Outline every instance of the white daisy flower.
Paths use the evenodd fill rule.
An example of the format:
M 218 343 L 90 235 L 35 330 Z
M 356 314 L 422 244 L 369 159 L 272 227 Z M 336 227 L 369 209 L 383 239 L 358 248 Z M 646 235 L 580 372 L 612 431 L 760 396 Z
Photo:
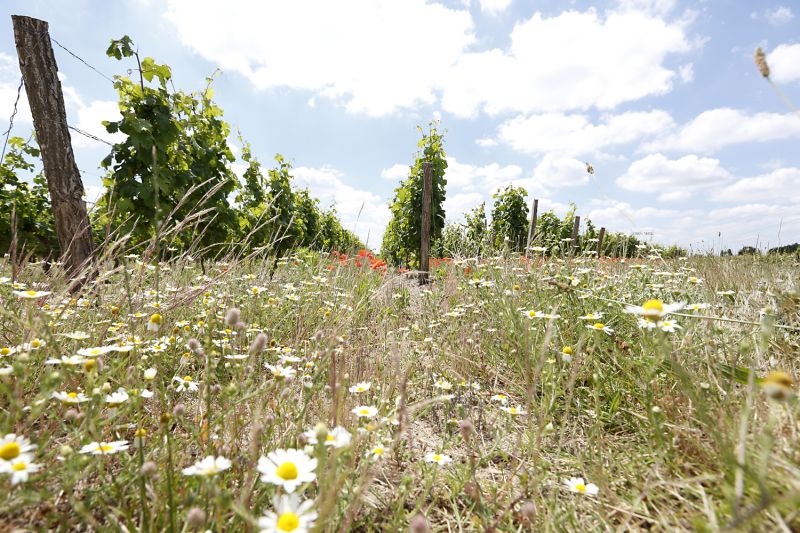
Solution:
M 598 487 L 594 484 L 590 483 L 587 484 L 582 477 L 572 477 L 563 481 L 564 483 L 570 491 L 578 493 L 586 494 L 591 495 L 596 495 L 599 491 Z
M 194 381 L 192 377 L 187 375 L 183 377 L 174 376 L 172 380 L 178 383 L 176 387 L 176 392 L 185 392 L 183 391 L 194 392 L 199 390 L 198 383 Z
M 0 473 L 11 474 L 11 485 L 13 486 L 27 481 L 30 473 L 37 472 L 42 466 L 30 462 L 29 456 L 22 455 L 10 461 L 0 461 Z
M 51 397 L 60 401 L 63 403 L 72 404 L 82 403 L 90 400 L 84 393 L 80 392 L 72 392 L 58 391 L 52 393 Z
M 105 402 L 111 406 L 115 406 L 120 405 L 128 401 L 129 396 L 125 389 L 121 387 L 116 391 L 111 394 L 105 396 Z
M 12 291 L 14 295 L 21 299 L 37 299 L 45 297 L 52 293 L 48 291 L 38 291 L 32 290 L 20 291 L 14 290 L 16 291 Z
M 29 457 L 29 453 L 36 449 L 36 445 L 31 444 L 29 440 L 23 436 L 12 433 L 6 435 L 0 439 L 0 465 L 5 462 L 14 460 L 19 457 Z
M 435 463 L 442 466 L 452 462 L 452 458 L 445 454 L 441 454 L 434 452 L 429 452 L 425 457 L 425 461 Z
M 213 476 L 231 467 L 231 461 L 224 457 L 220 456 L 216 457 L 212 456 L 208 456 L 193 465 L 182 470 L 183 474 L 189 476 L 199 476 L 208 477 Z
M 644 319 L 656 322 L 662 319 L 668 314 L 676 312 L 680 310 L 685 306 L 685 302 L 681 302 L 670 304 L 664 304 L 660 299 L 650 299 L 641 306 L 627 306 L 623 312 L 642 316 Z
M 521 406 L 511 407 L 503 405 L 500 408 L 507 413 L 513 415 L 522 415 L 527 414 L 527 410 L 526 412 Z
M 352 409 L 351 412 L 360 418 L 372 418 L 376 416 L 378 412 L 378 409 L 372 406 L 359 406 Z
M 261 533 L 305 533 L 311 530 L 317 517 L 317 512 L 313 509 L 314 501 L 306 500 L 301 503 L 299 497 L 293 494 L 286 495 L 276 495 L 273 501 L 275 511 L 267 511 L 263 517 L 259 518 L 258 525 Z
M 350 386 L 348 390 L 352 393 L 360 393 L 368 391 L 371 387 L 371 382 L 360 382 L 355 385 Z
M 600 331 L 604 332 L 609 335 L 613 335 L 614 331 L 611 327 L 597 321 L 595 324 L 585 326 L 589 329 L 596 331 Z
M 127 441 L 123 440 L 107 442 L 93 442 L 83 446 L 79 452 L 80 454 L 107 455 L 114 454 L 128 449 L 129 445 Z
M 278 449 L 271 452 L 265 457 L 260 458 L 257 465 L 257 470 L 262 474 L 261 481 L 283 487 L 287 492 L 292 493 L 301 485 L 315 480 L 317 475 L 313 472 L 317 466 L 317 459 L 309 457 L 304 451 L 295 449 Z

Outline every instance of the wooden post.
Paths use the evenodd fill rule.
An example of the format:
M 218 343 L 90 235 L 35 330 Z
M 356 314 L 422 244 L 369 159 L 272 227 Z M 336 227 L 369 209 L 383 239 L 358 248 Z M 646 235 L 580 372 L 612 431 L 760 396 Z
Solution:
M 600 231 L 599 231 L 597 247 L 597 258 L 601 257 L 602 249 L 602 245 L 604 238 L 606 230 L 604 227 L 601 227 Z
M 42 158 L 53 210 L 55 229 L 66 271 L 73 276 L 78 276 L 81 268 L 87 265 L 93 254 L 93 243 L 86 205 L 83 199 L 84 190 L 79 171 L 74 159 L 61 85 L 57 75 L 58 70 L 49 35 L 47 22 L 29 17 L 12 15 L 16 49 Z
M 423 187 L 421 221 L 420 263 L 420 280 L 423 284 L 428 282 L 430 247 L 430 231 L 431 213 L 432 191 L 432 169 L 430 163 L 425 162 L 423 168 Z
M 574 221 L 571 239 L 572 239 L 572 250 L 573 254 L 577 253 L 578 245 L 578 236 L 580 224 L 580 216 L 575 216 Z
M 530 222 L 526 248 L 525 253 L 525 257 L 527 258 L 532 243 L 535 236 L 538 208 L 538 199 L 533 199 L 532 208 L 532 212 Z

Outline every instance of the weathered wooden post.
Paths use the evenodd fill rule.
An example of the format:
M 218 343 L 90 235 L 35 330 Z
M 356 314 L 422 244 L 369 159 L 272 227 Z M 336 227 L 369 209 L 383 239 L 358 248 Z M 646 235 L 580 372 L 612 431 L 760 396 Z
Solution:
M 577 254 L 578 244 L 578 238 L 580 223 L 580 216 L 575 216 L 571 238 L 572 250 L 573 254 Z
M 56 63 L 49 35 L 47 22 L 29 17 L 12 15 L 15 42 L 22 74 L 41 154 L 51 200 L 56 233 L 66 271 L 75 277 L 91 258 L 94 249 L 86 205 L 83 199 L 84 189 L 78 168 L 75 162 L 66 116 L 64 101 Z
M 431 209 L 432 195 L 432 168 L 430 162 L 425 162 L 423 166 L 423 179 L 421 225 L 420 260 L 420 282 L 427 283 L 429 279 L 430 236 Z
M 531 220 L 530 220 L 525 256 L 527 258 L 532 243 L 535 236 L 538 208 L 538 199 L 533 199 L 532 208 Z
M 602 249 L 602 245 L 604 238 L 606 229 L 603 227 L 601 227 L 599 233 L 598 237 L 597 250 L 597 258 L 601 257 Z

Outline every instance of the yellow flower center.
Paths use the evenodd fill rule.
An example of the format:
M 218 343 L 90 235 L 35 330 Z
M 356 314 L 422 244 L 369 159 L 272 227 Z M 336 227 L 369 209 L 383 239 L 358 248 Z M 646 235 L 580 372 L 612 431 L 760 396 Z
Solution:
M 20 461 L 11 466 L 12 470 L 17 471 L 23 471 L 27 470 L 27 465 L 24 461 Z
M 586 488 L 585 484 L 581 483 L 575 485 L 575 489 L 579 492 L 584 493 L 586 492 Z
M 278 518 L 277 523 L 277 529 L 280 531 L 295 531 L 299 526 L 300 521 L 299 517 L 296 513 L 290 512 L 286 512 L 281 514 Z
M 98 446 L 98 447 L 100 451 L 105 453 L 106 452 L 112 451 L 114 449 L 113 446 L 106 444 L 102 444 Z
M 570 346 L 566 346 L 562 349 L 562 353 L 569 355 L 571 355 L 573 354 L 573 350 Z
M 517 414 L 518 413 L 518 409 L 514 407 L 513 407 L 509 409 L 509 413 L 513 414 Z
M 433 460 L 436 462 L 440 462 L 442 460 L 442 456 L 437 454 L 433 456 Z
M 370 413 L 369 409 L 363 408 L 364 409 L 360 409 L 359 414 L 364 415 L 369 415 Z
M 594 329 L 601 330 L 605 328 L 605 325 L 602 323 L 598 323 L 600 322 L 596 323 L 593 326 Z
M 373 450 L 373 454 L 379 456 L 384 454 L 384 448 L 382 447 L 378 447 Z
M 41 346 L 41 342 L 37 339 L 35 339 L 31 342 L 31 346 L 34 348 L 38 348 Z
M 0 355 L 5 356 L 9 355 L 11 352 L 10 348 L 6 347 L 2 347 L 4 348 L 0 349 Z
M 78 394 L 75 392 L 69 392 L 68 394 L 67 392 L 67 397 L 70 398 L 74 399 L 78 397 Z
M 8 461 L 15 458 L 19 456 L 21 449 L 18 443 L 14 441 L 7 443 L 0 447 L 0 458 Z
M 334 436 L 329 434 L 329 435 L 326 436 L 326 441 L 331 442 L 335 440 L 335 438 Z
M 155 313 L 150 317 L 150 321 L 151 323 L 160 325 L 161 324 L 163 319 L 161 315 L 157 313 Z
M 653 318 L 658 318 L 662 316 L 664 312 L 664 307 L 662 302 L 658 299 L 652 299 L 647 301 L 643 305 L 644 312 L 643 314 L 645 319 L 651 320 Z
M 298 470 L 296 466 L 293 462 L 284 462 L 277 468 L 276 473 L 280 478 L 287 481 L 296 479 L 298 476 Z
M 186 376 L 182 379 L 186 382 L 192 382 L 193 380 L 194 379 L 190 376 Z
M 33 297 L 37 295 L 37 292 L 33 290 L 28 290 L 30 291 L 26 291 L 26 294 Z

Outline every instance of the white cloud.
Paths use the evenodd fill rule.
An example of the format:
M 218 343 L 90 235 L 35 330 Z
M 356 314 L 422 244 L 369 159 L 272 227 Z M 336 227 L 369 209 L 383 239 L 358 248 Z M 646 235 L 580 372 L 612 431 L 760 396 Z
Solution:
M 498 14 L 506 10 L 511 4 L 512 0 L 480 0 L 480 7 L 482 11 L 487 12 L 491 14 Z
M 749 114 L 743 111 L 729 108 L 717 108 L 702 113 L 681 127 L 675 132 L 654 141 L 646 143 L 642 146 L 642 151 L 668 150 L 707 153 L 715 151 L 731 144 L 763 142 L 800 136 L 800 117 L 794 114 L 762 113 Z
M 794 14 L 790 8 L 785 6 L 777 6 L 777 7 L 770 9 L 769 8 L 760 13 L 756 12 L 751 13 L 751 18 L 758 20 L 759 19 L 763 19 L 775 26 L 778 26 L 786 23 L 790 21 L 794 18 Z
M 500 141 L 507 144 L 517 151 L 534 154 L 554 152 L 577 155 L 595 153 L 610 146 L 627 144 L 647 137 L 651 137 L 674 126 L 672 118 L 667 112 L 658 110 L 643 112 L 630 112 L 602 117 L 599 123 L 592 123 L 587 115 L 579 114 L 548 113 L 515 118 L 504 122 L 498 127 L 498 137 Z
M 386 202 L 379 196 L 369 191 L 357 188 L 345 182 L 346 177 L 342 172 L 327 166 L 320 168 L 298 167 L 291 170 L 297 185 L 309 188 L 313 197 L 318 198 L 323 208 L 333 204 L 336 208 L 338 215 L 344 227 L 353 231 L 367 244 L 374 248 L 379 248 L 384 230 L 389 218 L 389 210 Z
M 589 182 L 589 176 L 585 162 L 573 158 L 554 156 L 549 154 L 544 156 L 534 171 L 534 177 L 542 186 L 552 188 L 583 185 Z
M 595 107 L 606 109 L 650 95 L 666 93 L 671 89 L 676 72 L 664 66 L 665 59 L 672 54 L 685 52 L 691 49 L 684 21 L 671 22 L 652 12 L 626 8 L 598 14 L 593 8 L 583 12 L 566 11 L 554 17 L 546 17 L 539 13 L 516 25 L 511 34 L 511 44 L 507 50 L 496 49 L 464 54 L 449 73 L 443 73 L 444 81 L 442 103 L 444 109 L 459 116 L 471 116 L 482 110 L 490 114 L 505 112 L 548 112 Z
M 2 130 L 5 131 L 9 119 L 17 99 L 20 78 L 20 74 L 16 57 L 0 52 L 0 110 L 4 115 L 0 117 L 0 124 L 4 124 Z M 14 119 L 15 125 L 23 125 L 28 129 L 32 124 L 32 120 L 25 90 L 23 86 L 20 92 L 17 107 L 17 113 Z M 21 136 L 27 137 L 27 133 L 22 133 L 18 131 L 11 133 Z
M 768 54 L 767 61 L 770 68 L 770 74 L 772 79 L 778 82 L 792 82 L 800 79 L 800 44 L 781 44 Z
M 682 82 L 687 83 L 692 82 L 694 78 L 694 74 L 693 63 L 690 63 L 683 65 L 679 68 L 679 75 Z
M 658 193 L 660 201 L 673 201 L 686 200 L 693 192 L 711 187 L 719 186 L 733 180 L 733 176 L 721 166 L 719 160 L 711 158 L 699 157 L 695 155 L 688 155 L 675 160 L 670 160 L 662 154 L 658 153 L 649 155 L 632 163 L 624 174 L 616 179 L 616 184 L 623 189 L 634 191 L 652 193 Z
M 753 177 L 743 178 L 714 192 L 713 199 L 719 201 L 748 202 L 769 202 L 773 204 L 800 204 L 800 168 L 780 168 L 766 174 Z
M 381 178 L 391 181 L 398 181 L 404 179 L 409 176 L 410 170 L 409 165 L 399 163 L 392 166 L 381 171 Z
M 94 100 L 86 104 L 81 104 L 77 106 L 77 127 L 82 130 L 108 142 L 115 143 L 122 142 L 126 138 L 125 134 L 119 132 L 112 134 L 108 133 L 102 123 L 104 121 L 116 121 L 121 118 L 117 102 L 111 101 Z M 73 146 L 78 147 L 95 147 L 102 146 L 95 140 L 86 137 L 75 132 L 71 132 Z
M 465 190 L 469 191 L 482 190 L 488 193 L 501 186 L 514 181 L 522 176 L 522 168 L 516 165 L 507 165 L 503 166 L 496 163 L 480 166 L 458 162 L 455 157 L 451 156 L 447 158 L 448 167 L 445 173 L 445 177 L 447 181 L 448 190 Z
M 295 89 L 308 90 L 343 104 L 350 111 L 376 116 L 435 102 L 435 91 L 443 72 L 450 67 L 474 40 L 473 23 L 468 11 L 452 9 L 422 0 L 355 0 L 343 3 L 324 0 L 290 0 L 253 3 L 245 0 L 229 0 L 222 9 L 214 0 L 170 0 L 166 16 L 175 25 L 179 39 L 207 59 L 226 69 L 237 71 L 247 77 L 258 88 L 265 89 L 283 86 Z
M 229 0 L 223 10 L 211 0 L 169 0 L 166 16 L 174 25 L 180 41 L 211 62 L 244 75 L 259 89 L 282 87 L 309 91 L 343 105 L 350 111 L 375 116 L 436 104 L 440 97 L 443 110 L 462 116 L 471 116 L 482 110 L 492 114 L 506 111 L 528 113 L 591 108 L 611 109 L 622 103 L 670 91 L 678 72 L 664 64 L 670 56 L 689 51 L 694 45 L 687 35 L 688 20 L 665 19 L 673 2 L 629 2 L 600 14 L 597 10 L 567 11 L 550 18 L 538 13 L 516 24 L 510 35 L 510 45 L 504 49 L 472 50 L 477 41 L 470 12 L 423 0 L 354 0 L 345 4 L 323 0 L 289 0 L 255 3 L 242 0 Z M 482 0 L 482 9 L 496 12 L 508 7 L 510 0 Z

